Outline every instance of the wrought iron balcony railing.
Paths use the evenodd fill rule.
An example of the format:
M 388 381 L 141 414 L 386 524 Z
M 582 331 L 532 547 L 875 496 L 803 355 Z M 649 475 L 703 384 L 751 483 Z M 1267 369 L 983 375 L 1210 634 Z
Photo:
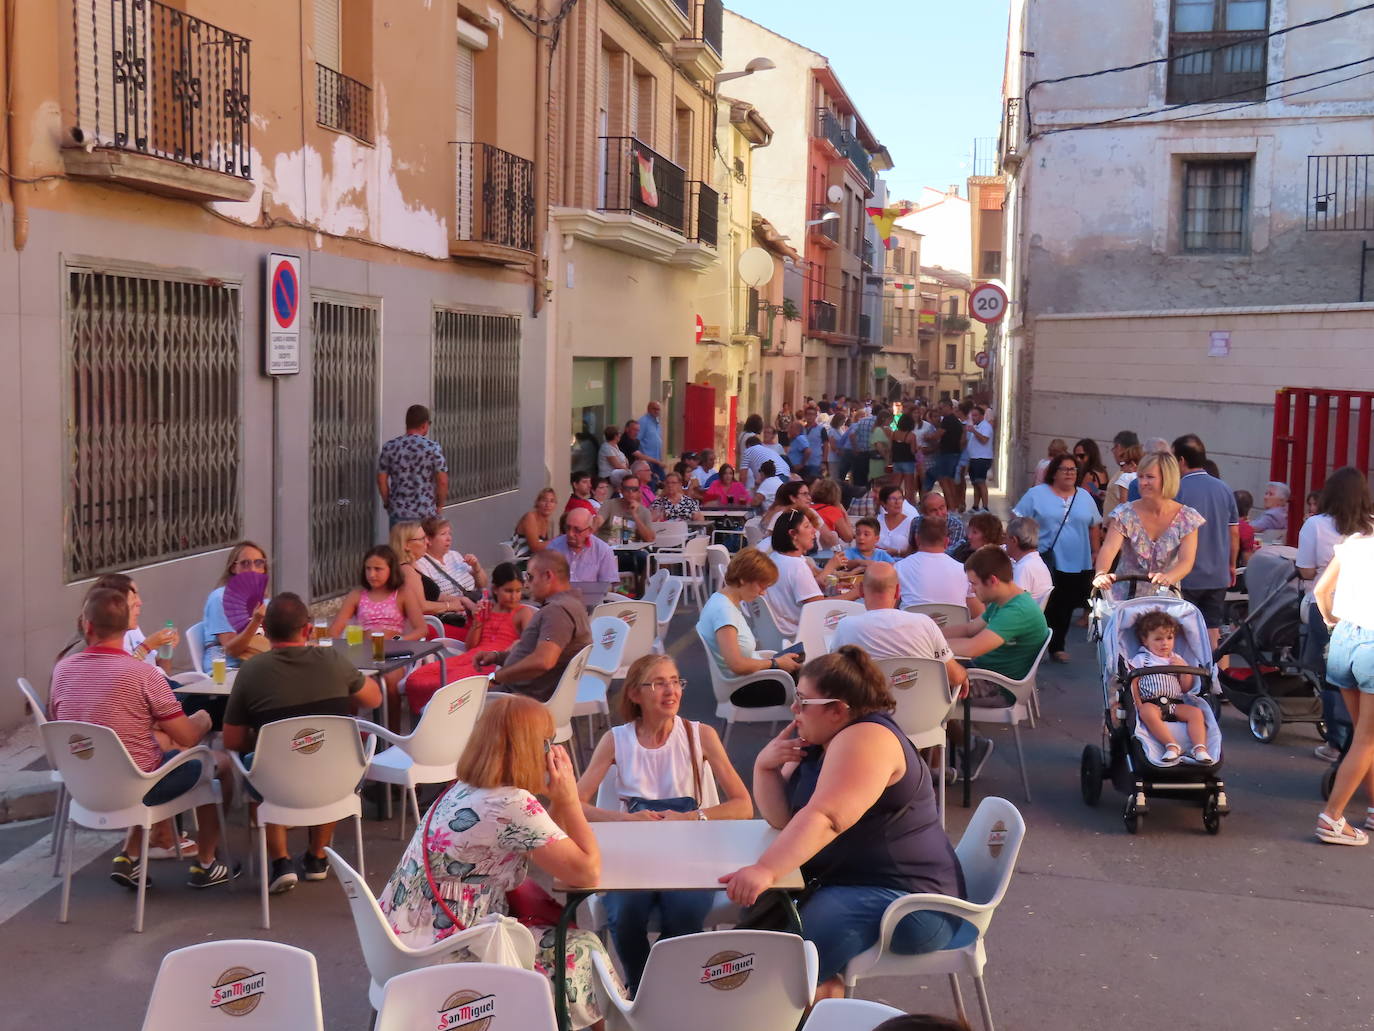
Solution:
M 250 135 L 250 40 L 154 0 L 73 0 L 73 15 L 77 127 L 76 142 L 136 152 L 247 179 L 252 179 Z
M 718 241 L 719 197 L 715 190 L 706 183 L 692 180 L 688 185 L 691 194 L 692 210 L 687 234 L 690 239 L 714 248 Z
M 821 300 L 812 300 L 811 305 L 809 328 L 812 332 L 827 332 L 832 333 L 836 331 L 838 316 L 838 307 L 832 303 Z
M 871 316 L 867 314 L 860 314 L 858 317 L 858 337 L 861 342 L 872 342 L 872 337 Z
M 487 144 L 460 141 L 456 146 L 455 240 L 486 242 L 529 252 L 534 251 L 534 169 L 533 162 Z
M 816 119 L 815 134 L 829 141 L 836 150 L 843 154 L 850 138 L 848 133 L 843 127 L 836 116 L 827 108 L 817 108 L 816 113 Z
M 371 112 L 371 88 L 364 84 L 322 64 L 316 63 L 316 103 L 318 123 L 332 129 L 346 133 L 365 143 L 373 143 Z
M 825 205 L 815 205 L 812 209 L 810 221 L 818 222 L 810 228 L 815 232 L 834 242 L 838 242 L 840 218 L 833 218 L 822 221 L 822 216 L 834 210 Z
M 612 212 L 629 212 L 659 223 L 679 233 L 685 233 L 685 210 L 686 182 L 684 170 L 633 137 L 601 137 L 604 148 L 604 177 L 598 210 Z

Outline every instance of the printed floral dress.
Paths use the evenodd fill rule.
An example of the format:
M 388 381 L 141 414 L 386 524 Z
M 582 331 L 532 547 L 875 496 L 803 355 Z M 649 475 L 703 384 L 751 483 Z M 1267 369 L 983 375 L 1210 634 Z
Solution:
M 424 947 L 455 933 L 457 927 L 434 900 L 421 862 L 429 862 L 439 891 L 451 911 L 466 927 L 492 912 L 507 914 L 506 893 L 523 882 L 528 872 L 529 853 L 547 843 L 567 838 L 535 796 L 517 787 L 478 789 L 457 781 L 434 805 L 426 839 L 424 821 L 417 829 L 392 876 L 378 897 L 380 906 L 400 940 L 410 947 Z M 573 1028 L 585 1028 L 602 1017 L 593 989 L 592 950 L 604 950 L 600 941 L 591 931 L 569 930 L 566 957 L 568 1007 Z M 554 927 L 529 927 L 537 944 L 536 970 L 551 977 L 554 966 Z
M 1185 505 L 1181 507 L 1170 524 L 1157 539 L 1151 539 L 1132 503 L 1125 503 L 1114 509 L 1110 516 L 1124 538 L 1116 571 L 1118 575 L 1146 575 L 1167 570 L 1175 560 L 1182 541 L 1206 522 L 1205 518 L 1196 510 Z M 1114 596 L 1120 598 L 1129 597 L 1129 585 L 1115 585 Z

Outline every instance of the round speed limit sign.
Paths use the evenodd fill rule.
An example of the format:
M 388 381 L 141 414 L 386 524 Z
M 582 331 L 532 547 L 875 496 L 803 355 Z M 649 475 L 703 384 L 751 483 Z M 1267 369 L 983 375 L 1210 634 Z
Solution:
M 971 292 L 969 299 L 970 315 L 983 323 L 992 323 L 1002 319 L 1008 307 L 1008 297 L 1002 288 L 992 283 L 984 283 Z

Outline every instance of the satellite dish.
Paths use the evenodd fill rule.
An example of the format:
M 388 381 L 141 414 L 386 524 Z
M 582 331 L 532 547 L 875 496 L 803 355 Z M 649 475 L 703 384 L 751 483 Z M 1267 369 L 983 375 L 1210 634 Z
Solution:
M 844 192 L 841 186 L 837 185 L 833 185 L 828 188 L 827 195 L 828 201 L 833 204 L 837 204 L 843 201 L 844 197 Z
M 751 287 L 756 289 L 766 284 L 772 279 L 775 269 L 772 254 L 758 246 L 746 249 L 740 256 L 738 262 L 738 272 L 741 280 Z

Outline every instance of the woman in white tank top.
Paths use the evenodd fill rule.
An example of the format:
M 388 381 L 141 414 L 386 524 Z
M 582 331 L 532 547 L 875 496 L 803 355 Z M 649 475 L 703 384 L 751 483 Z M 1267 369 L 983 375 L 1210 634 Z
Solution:
M 655 654 L 638 658 L 628 669 L 619 705 L 624 722 L 602 737 L 578 784 L 588 821 L 749 819 L 754 813 L 747 787 L 731 765 L 716 731 L 708 725 L 683 720 L 678 714 L 685 685 L 672 658 Z M 648 929 L 651 917 L 657 913 L 660 938 L 700 932 L 716 894 L 710 891 L 612 893 L 606 897 L 612 933 L 631 990 L 639 983 L 649 953 Z

